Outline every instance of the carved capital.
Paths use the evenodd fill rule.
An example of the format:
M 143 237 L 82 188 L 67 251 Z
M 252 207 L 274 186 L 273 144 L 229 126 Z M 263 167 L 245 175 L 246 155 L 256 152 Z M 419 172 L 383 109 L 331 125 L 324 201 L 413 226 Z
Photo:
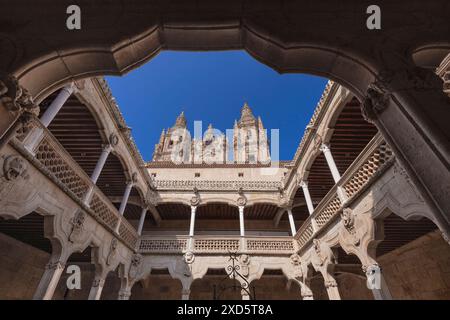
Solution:
M 184 254 L 183 259 L 184 257 L 184 262 L 187 264 L 192 264 L 195 260 L 195 256 L 193 252 L 192 251 L 188 251 Z
M 6 74 L 0 74 L 0 101 L 8 110 L 12 112 L 19 111 L 27 111 L 37 115 L 39 114 L 39 108 L 33 101 L 33 99 L 26 89 L 19 85 L 17 78 L 13 76 Z
M 131 291 L 128 289 L 123 289 L 125 290 L 120 290 L 119 293 L 118 300 L 129 300 L 129 299 L 131 295 Z
M 99 287 L 103 287 L 105 283 L 105 279 L 103 278 L 95 278 L 93 282 L 92 287 L 96 288 Z
M 194 195 L 190 200 L 191 207 L 192 206 L 198 206 L 200 203 L 200 197 L 198 195 Z
M 325 283 L 324 284 L 326 289 L 332 288 L 335 287 L 339 286 L 337 284 L 337 282 L 333 279 L 325 281 Z
M 362 113 L 365 120 L 369 122 L 373 123 L 378 117 L 388 106 L 391 95 L 386 89 L 378 83 L 374 83 L 368 86 L 365 99 L 361 105 Z
M 45 269 L 48 270 L 52 270 L 54 271 L 58 269 L 64 269 L 65 267 L 65 263 L 61 261 L 50 261 L 50 262 L 46 264 Z
M 118 136 L 114 133 L 112 133 L 111 135 L 110 133 L 109 140 L 109 144 L 113 147 L 117 146 L 117 145 L 119 141 L 119 140 Z
M 245 206 L 247 202 L 247 200 L 245 196 L 242 196 L 238 197 L 238 198 L 236 202 L 238 206 Z

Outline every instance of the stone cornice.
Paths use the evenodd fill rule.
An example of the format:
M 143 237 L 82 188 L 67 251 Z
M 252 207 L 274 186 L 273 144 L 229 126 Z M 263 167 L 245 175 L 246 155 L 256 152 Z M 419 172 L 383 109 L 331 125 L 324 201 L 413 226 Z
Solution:
M 92 78 L 93 82 L 98 84 L 98 86 L 101 90 L 101 92 L 108 103 L 107 102 L 107 106 L 113 117 L 118 128 L 118 132 L 121 134 L 136 165 L 139 169 L 145 178 L 145 180 L 150 189 L 154 187 L 152 184 L 152 180 L 147 171 L 144 166 L 146 166 L 141 154 L 138 149 L 133 138 L 132 137 L 131 132 L 125 121 L 118 105 L 106 80 L 102 77 L 95 77 L 97 78 Z

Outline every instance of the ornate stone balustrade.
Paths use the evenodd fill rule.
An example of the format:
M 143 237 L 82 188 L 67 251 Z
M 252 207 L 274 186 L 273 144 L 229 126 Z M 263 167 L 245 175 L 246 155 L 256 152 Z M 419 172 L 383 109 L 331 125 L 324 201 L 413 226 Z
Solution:
M 37 145 L 35 149 L 35 156 L 31 155 L 23 146 L 22 142 L 24 138 L 23 135 L 16 140 L 11 144 L 26 158 L 32 163 L 46 176 L 56 184 L 88 213 L 114 234 L 118 221 L 122 219 L 119 230 L 119 238 L 128 246 L 132 249 L 135 249 L 138 239 L 138 235 L 135 229 L 124 219 L 120 215 L 115 207 L 107 197 L 92 182 L 89 177 L 51 133 L 47 128 L 43 127 L 37 119 L 34 119 L 30 125 L 30 128 L 38 128 L 43 130 L 43 137 Z M 91 187 L 93 187 L 93 195 L 89 207 L 83 203 L 83 198 L 87 191 Z
M 260 237 L 249 237 L 211 236 L 197 236 L 193 238 L 193 243 L 191 251 L 195 254 L 229 254 L 229 252 L 236 252 L 262 255 L 266 254 L 271 255 L 289 255 L 293 254 L 296 248 L 292 237 Z M 183 237 L 177 236 L 153 236 L 143 235 L 140 241 L 139 252 L 145 254 L 182 254 L 189 250 L 189 239 L 187 236 Z
M 343 175 L 340 180 L 327 194 L 317 206 L 312 214 L 303 224 L 295 236 L 295 239 L 299 242 L 300 249 L 306 245 L 317 234 L 339 214 L 342 210 L 344 205 L 347 205 L 355 199 L 389 166 L 393 163 L 394 155 L 388 144 L 382 138 L 378 133 L 369 143 Z M 346 195 L 347 199 L 343 204 L 338 196 L 338 190 L 340 187 Z
M 170 190 L 183 191 L 181 190 L 191 191 L 194 187 L 201 191 L 202 190 L 237 191 L 240 187 L 244 190 L 271 191 L 278 191 L 282 184 L 280 181 L 215 181 L 206 181 L 184 180 L 156 180 L 155 183 L 157 190 Z

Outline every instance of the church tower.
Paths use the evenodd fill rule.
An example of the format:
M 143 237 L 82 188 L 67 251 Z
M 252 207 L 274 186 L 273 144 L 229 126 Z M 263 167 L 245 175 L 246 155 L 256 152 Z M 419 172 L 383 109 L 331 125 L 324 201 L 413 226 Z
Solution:
M 174 125 L 166 131 L 163 129 L 161 133 L 159 143 L 155 145 L 155 149 L 153 155 L 153 161 L 161 161 L 184 162 L 189 162 L 191 157 L 190 150 L 190 135 L 187 129 L 186 123 L 187 124 L 184 112 L 182 112 L 177 118 Z
M 268 143 L 266 130 L 264 128 L 261 118 L 256 119 L 247 103 L 244 104 L 241 110 L 241 115 L 239 121 L 235 121 L 234 128 L 234 137 L 233 141 L 234 151 L 234 160 L 238 163 L 248 163 L 252 164 L 257 163 L 268 163 L 270 159 Z

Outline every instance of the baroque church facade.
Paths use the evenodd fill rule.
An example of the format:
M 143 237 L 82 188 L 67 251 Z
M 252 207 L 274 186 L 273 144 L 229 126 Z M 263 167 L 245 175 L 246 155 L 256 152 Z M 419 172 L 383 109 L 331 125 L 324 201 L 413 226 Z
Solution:
M 199 137 L 193 137 L 187 128 L 187 124 L 185 116 L 183 112 L 178 116 L 173 127 L 167 129 L 162 131 L 160 137 L 158 144 L 155 145 L 153 156 L 153 161 L 171 161 L 175 163 L 241 163 L 270 163 L 270 155 L 266 129 L 265 130 L 260 116 L 256 119 L 250 107 L 245 103 L 241 111 L 240 119 L 235 121 L 230 135 L 226 134 L 214 129 L 210 123 L 204 134 Z

